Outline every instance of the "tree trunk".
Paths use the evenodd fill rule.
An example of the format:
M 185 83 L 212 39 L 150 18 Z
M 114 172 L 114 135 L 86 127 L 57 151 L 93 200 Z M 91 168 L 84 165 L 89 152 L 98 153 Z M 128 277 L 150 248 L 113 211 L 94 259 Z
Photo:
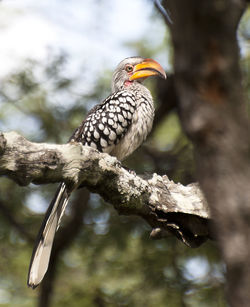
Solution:
M 174 62 L 176 86 L 179 95 L 180 111 L 183 127 L 194 144 L 197 167 L 197 173 L 201 187 L 209 203 L 215 223 L 214 231 L 227 268 L 227 287 L 228 299 L 231 306 L 249 306 L 250 302 L 250 162 L 250 155 L 249 126 L 246 115 L 246 107 L 243 94 L 241 74 L 239 64 L 239 50 L 237 42 L 237 27 L 247 2 L 241 0 L 230 0 L 191 1 L 171 0 L 166 2 L 169 6 L 174 22 L 171 29 L 174 46 Z

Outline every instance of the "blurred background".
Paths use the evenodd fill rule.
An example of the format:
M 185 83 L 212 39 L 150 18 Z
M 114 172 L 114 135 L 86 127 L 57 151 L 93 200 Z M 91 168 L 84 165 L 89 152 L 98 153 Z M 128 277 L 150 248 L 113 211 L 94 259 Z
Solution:
M 155 172 L 168 175 L 172 180 L 186 184 L 196 181 L 192 145 L 182 131 L 177 113 L 178 100 L 173 83 L 174 76 L 172 69 L 173 53 L 170 35 L 161 15 L 150 0 L 136 0 L 116 1 L 112 0 L 60 1 L 5 0 L 0 2 L 0 64 L 0 131 L 15 130 L 34 142 L 66 143 L 71 134 L 84 118 L 88 110 L 109 95 L 112 72 L 118 63 L 126 57 L 137 55 L 154 58 L 167 70 L 168 81 L 153 79 L 146 82 L 154 97 L 157 111 L 153 131 L 145 144 L 123 163 L 140 174 Z M 34 291 L 26 287 L 26 280 L 33 244 L 44 214 L 56 188 L 52 185 L 20 187 L 9 179 L 0 178 L 0 306 L 43 306 L 142 306 L 147 307 L 158 306 L 226 306 L 223 293 L 225 268 L 220 259 L 215 243 L 211 241 L 196 249 L 190 249 L 171 236 L 155 242 L 149 238 L 151 228 L 138 217 L 119 216 L 112 206 L 104 202 L 99 196 L 82 189 L 75 193 L 57 236 L 49 271 L 42 285 Z M 250 95 L 250 80 L 249 76 L 250 58 L 250 10 L 245 13 L 238 31 L 243 75 L 248 95 Z

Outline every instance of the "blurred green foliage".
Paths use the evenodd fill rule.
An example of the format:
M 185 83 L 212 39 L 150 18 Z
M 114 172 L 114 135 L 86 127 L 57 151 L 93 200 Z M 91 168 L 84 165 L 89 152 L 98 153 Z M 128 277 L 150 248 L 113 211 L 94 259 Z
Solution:
M 209 242 L 199 249 L 192 250 L 172 237 L 159 241 L 154 241 L 149 238 L 150 228 L 141 218 L 119 216 L 112 206 L 103 202 L 97 195 L 92 195 L 82 222 L 81 230 L 71 246 L 61 254 L 58 262 L 52 306 L 218 306 L 225 306 L 223 294 L 224 273 L 214 244 Z M 33 141 L 64 143 L 84 117 L 88 109 L 108 94 L 111 72 L 107 73 L 107 79 L 101 79 L 86 95 L 75 91 L 75 80 L 66 79 L 63 74 L 63 67 L 67 57 L 63 55 L 49 60 L 46 68 L 38 63 L 28 61 L 23 71 L 10 75 L 2 84 L 0 90 L 1 116 L 1 130 L 15 129 Z M 5 178 L 1 178 L 0 193 L 0 225 L 1 251 L 0 268 L 1 272 L 0 287 L 0 306 L 34 306 L 39 296 L 39 290 L 32 291 L 26 287 L 26 279 L 33 242 L 44 212 L 55 189 L 55 185 L 19 187 L 13 182 Z M 145 145 L 127 160 L 125 164 L 139 173 L 148 172 L 166 173 L 174 180 L 188 183 L 195 180 L 191 145 L 182 132 L 176 111 L 173 110 L 157 127 Z M 153 91 L 154 84 L 150 85 Z
M 113 306 L 162 307 L 166 306 L 219 307 L 226 306 L 223 293 L 225 268 L 221 262 L 215 244 L 211 241 L 206 243 L 198 249 L 190 249 L 171 236 L 163 240 L 154 241 L 149 238 L 150 228 L 144 221 L 137 217 L 118 216 L 115 210 L 96 195 L 92 194 L 82 221 L 81 231 L 74 239 L 73 244 L 60 254 L 57 265 L 53 296 L 51 306 Z M 67 55 L 54 56 L 49 54 L 46 65 L 32 61 L 26 61 L 22 71 L 14 73 L 3 80 L 0 86 L 0 131 L 16 130 L 32 141 L 45 142 L 65 143 L 73 131 L 81 122 L 90 108 L 108 95 L 110 91 L 111 71 L 107 72 L 87 91 L 80 88 L 81 81 L 65 76 L 64 66 L 67 59 Z M 33 243 L 44 213 L 57 185 L 20 187 L 6 178 L 1 178 L 0 191 L 0 272 L 0 306 L 32 307 L 36 305 L 40 294 L 39 289 L 34 291 L 26 287 L 26 279 Z M 176 110 L 172 110 L 157 126 L 146 143 L 123 164 L 139 173 L 150 173 L 155 172 L 168 175 L 172 180 L 186 184 L 195 181 L 194 163 L 191 144 L 182 131 Z M 242 60 L 242 65 L 247 92 L 249 95 L 249 67 L 250 59 L 248 50 Z M 249 12 L 240 28 L 240 34 L 248 43 L 250 36 L 246 26 L 249 22 Z M 137 49 L 145 54 L 148 44 L 138 44 Z M 154 95 L 155 83 L 148 83 Z M 70 208 L 64 220 L 68 219 L 71 213 Z M 153 56 L 154 50 L 147 50 L 148 54 Z

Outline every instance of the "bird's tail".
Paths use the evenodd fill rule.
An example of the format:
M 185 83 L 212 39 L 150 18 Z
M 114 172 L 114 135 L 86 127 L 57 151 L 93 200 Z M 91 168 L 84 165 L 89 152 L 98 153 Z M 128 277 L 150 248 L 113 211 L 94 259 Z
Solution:
M 27 283 L 29 287 L 36 288 L 43 278 L 48 268 L 49 262 L 55 234 L 60 224 L 60 222 L 66 208 L 70 194 L 67 190 L 65 183 L 61 183 L 57 190 L 57 191 L 47 210 L 46 214 L 38 234 L 36 242 L 33 251 L 31 259 L 30 264 Z

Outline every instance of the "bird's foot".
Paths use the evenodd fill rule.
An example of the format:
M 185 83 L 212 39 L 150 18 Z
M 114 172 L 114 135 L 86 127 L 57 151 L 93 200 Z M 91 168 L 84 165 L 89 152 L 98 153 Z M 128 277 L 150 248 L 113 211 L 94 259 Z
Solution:
M 122 167 L 129 172 L 131 174 L 135 176 L 136 176 L 136 172 L 133 170 L 132 170 L 125 166 Z

